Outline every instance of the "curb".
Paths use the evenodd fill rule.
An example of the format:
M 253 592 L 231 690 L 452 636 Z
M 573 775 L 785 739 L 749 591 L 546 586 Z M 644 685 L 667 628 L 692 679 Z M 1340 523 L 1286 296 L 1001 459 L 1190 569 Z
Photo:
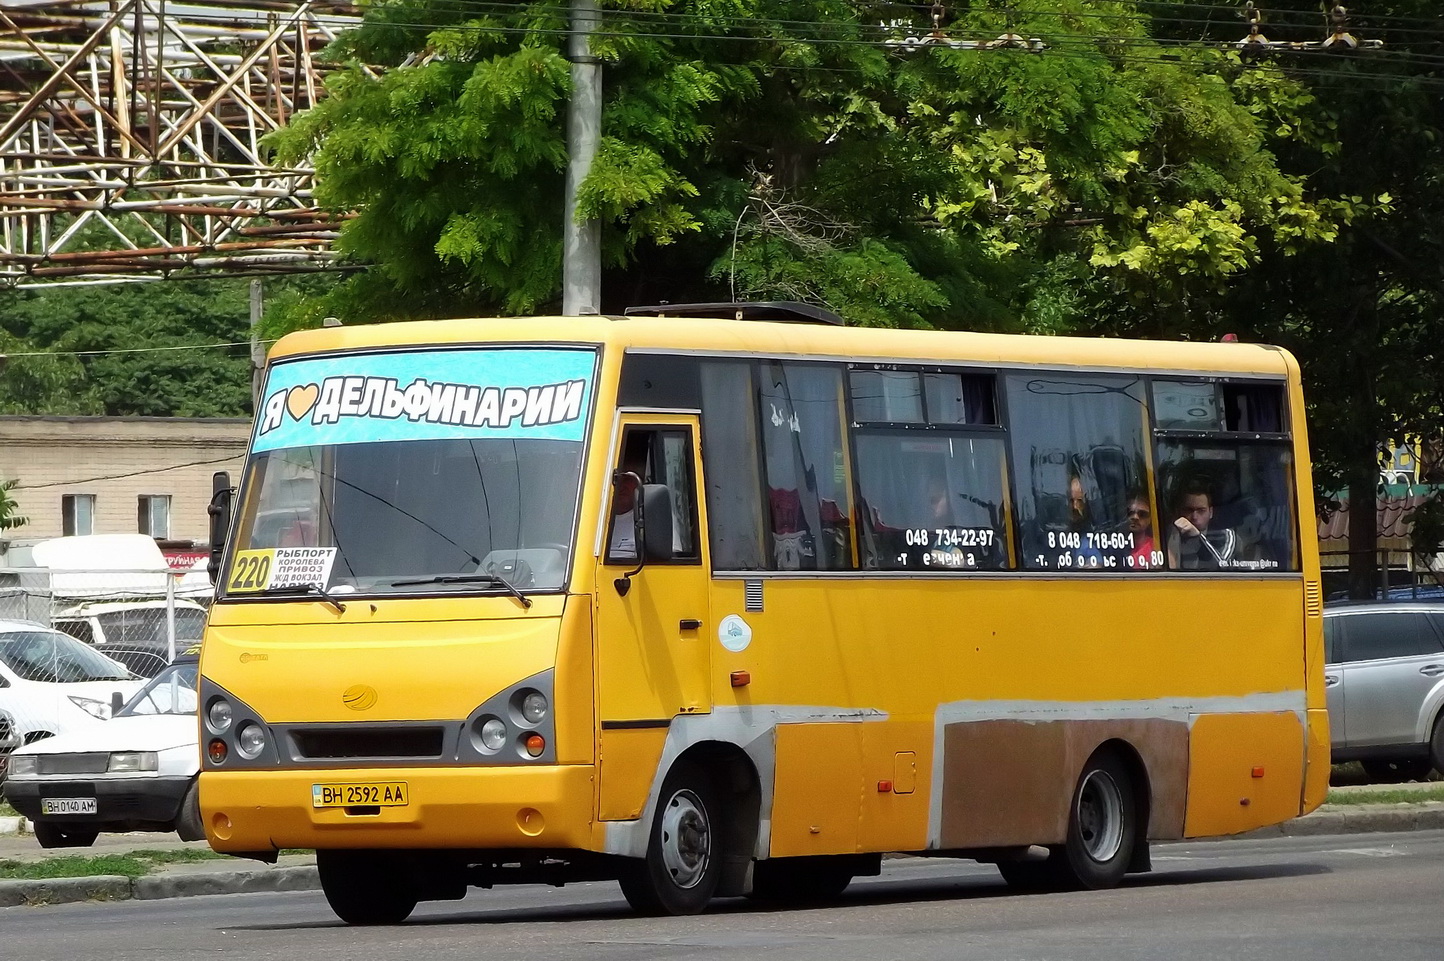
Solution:
M 36 880 L 0 880 L 0 907 L 55 904 L 91 901 L 150 900 L 225 894 L 319 890 L 320 886 L 317 868 L 311 864 L 213 873 L 163 874 L 132 879 L 120 875 Z M 1286 823 L 1232 837 L 1239 838 L 1338 835 L 1444 829 L 1444 801 L 1393 805 L 1330 806 Z
M 223 894 L 300 891 L 316 890 L 320 888 L 318 869 L 313 866 L 295 866 L 243 871 L 224 874 L 197 874 L 165 875 L 137 878 L 131 885 L 131 897 L 137 900 L 148 900 Z
M 298 866 L 211 874 L 162 875 L 132 879 L 124 876 L 104 876 L 34 880 L 0 880 L 0 907 L 49 905 L 89 901 L 150 900 L 222 894 L 319 890 L 319 877 L 315 866 Z
M 0 817 L 0 835 L 27 835 L 33 833 L 33 829 L 27 818 L 16 816 Z
M 1254 838 L 1397 832 L 1444 829 L 1444 802 L 1423 802 L 1392 805 L 1332 805 L 1323 807 L 1308 815 L 1282 824 L 1250 832 L 1241 837 Z

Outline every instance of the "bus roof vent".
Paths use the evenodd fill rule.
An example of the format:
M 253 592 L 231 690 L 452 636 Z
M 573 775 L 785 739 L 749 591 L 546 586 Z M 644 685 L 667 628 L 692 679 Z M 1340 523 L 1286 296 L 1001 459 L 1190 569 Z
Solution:
M 630 307 L 625 310 L 625 316 L 732 318 L 738 320 L 748 320 L 824 324 L 844 326 L 845 322 L 842 317 L 828 310 L 809 304 L 790 301 L 766 302 L 728 302 L 639 306 Z

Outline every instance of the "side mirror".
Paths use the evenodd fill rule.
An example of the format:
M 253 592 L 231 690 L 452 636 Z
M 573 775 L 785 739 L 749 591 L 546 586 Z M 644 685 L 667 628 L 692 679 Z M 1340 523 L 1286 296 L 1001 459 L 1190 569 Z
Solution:
M 207 569 L 212 585 L 219 586 L 220 567 L 226 539 L 231 525 L 232 499 L 235 490 L 231 485 L 228 472 L 218 471 L 213 474 L 213 494 L 207 510 L 209 521 L 210 556 Z
M 125 699 L 121 691 L 113 691 L 111 695 L 111 716 L 113 717 L 121 710 L 125 703 Z
M 614 499 L 626 492 L 634 492 L 631 509 L 634 544 L 638 546 L 637 555 L 637 566 L 614 580 L 614 586 L 620 596 L 626 596 L 631 586 L 631 578 L 642 570 L 645 564 L 645 518 L 646 506 L 642 483 L 638 473 L 617 469 L 612 476 L 613 495 Z

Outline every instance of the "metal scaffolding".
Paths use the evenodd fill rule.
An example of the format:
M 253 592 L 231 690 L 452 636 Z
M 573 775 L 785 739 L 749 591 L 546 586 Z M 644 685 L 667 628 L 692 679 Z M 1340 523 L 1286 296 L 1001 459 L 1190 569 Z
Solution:
M 359 18 L 355 4 L 328 0 L 233 2 L 214 0 L 7 0 L 0 10 L 0 286 L 97 283 L 219 273 L 268 274 L 327 269 L 339 221 L 313 205 L 313 169 L 273 167 L 258 142 L 322 96 L 326 65 L 317 61 L 319 51 Z

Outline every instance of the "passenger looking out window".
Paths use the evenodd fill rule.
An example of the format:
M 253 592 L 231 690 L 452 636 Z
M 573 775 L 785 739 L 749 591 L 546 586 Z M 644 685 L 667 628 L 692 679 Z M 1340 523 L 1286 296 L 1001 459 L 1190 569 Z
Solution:
M 1237 538 L 1233 530 L 1213 525 L 1214 515 L 1212 494 L 1204 486 L 1194 485 L 1185 488 L 1182 492 L 1169 547 L 1170 566 L 1176 569 L 1193 570 L 1217 570 L 1231 567 L 1237 547 Z

